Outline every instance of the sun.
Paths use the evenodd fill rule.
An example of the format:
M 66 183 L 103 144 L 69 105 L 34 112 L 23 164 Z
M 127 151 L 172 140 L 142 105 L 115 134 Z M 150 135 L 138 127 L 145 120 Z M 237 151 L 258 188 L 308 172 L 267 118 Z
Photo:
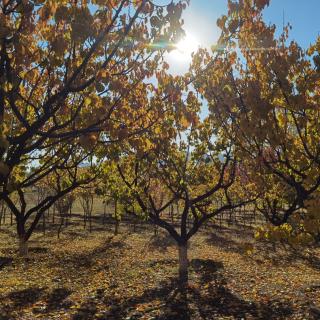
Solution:
M 196 38 L 192 35 L 190 34 L 186 34 L 186 36 L 177 43 L 175 47 L 176 49 L 172 52 L 175 59 L 180 60 L 190 60 L 191 58 L 192 53 L 196 52 L 198 49 L 200 45 Z
M 166 60 L 170 66 L 170 71 L 174 74 L 183 74 L 187 72 L 190 64 L 192 60 L 192 53 L 197 52 L 202 45 L 199 38 L 195 37 L 194 34 L 187 32 L 184 38 L 182 38 L 179 42 L 172 46 L 174 50 L 170 50 L 166 55 Z

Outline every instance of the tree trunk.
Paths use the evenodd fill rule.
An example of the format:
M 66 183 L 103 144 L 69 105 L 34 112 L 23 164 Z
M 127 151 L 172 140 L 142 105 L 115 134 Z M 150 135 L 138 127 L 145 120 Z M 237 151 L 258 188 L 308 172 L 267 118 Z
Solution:
M 174 209 L 173 205 L 170 205 L 170 209 L 171 223 L 174 224 Z
M 70 205 L 68 209 L 67 210 L 66 214 L 67 216 L 66 225 L 70 223 L 71 223 L 72 215 L 72 203 L 70 203 Z
M 114 209 L 115 225 L 114 235 L 118 235 L 119 231 L 119 220 L 118 215 L 117 204 L 117 200 L 115 200 Z
M 135 215 L 135 210 L 134 205 L 132 209 L 133 215 L 133 231 L 135 234 L 136 230 L 136 225 L 137 219 Z
M 188 256 L 187 243 L 182 243 L 181 245 L 180 243 L 178 247 L 179 251 L 179 280 L 181 288 L 185 289 L 186 287 L 187 289 L 188 281 Z
M 158 234 L 158 227 L 155 223 L 154 225 L 154 236 L 157 236 Z
M 55 222 L 55 216 L 56 208 L 57 207 L 53 206 L 52 217 L 52 224 L 56 223 Z
M 58 234 L 57 232 L 58 239 L 60 239 L 60 235 L 64 222 L 64 218 L 61 214 L 60 218 L 61 220 L 60 219 L 60 224 L 58 230 Z
M 65 227 L 69 226 L 68 225 L 68 222 L 69 218 L 68 209 L 65 213 L 65 220 L 64 218 L 65 222 Z
M 23 236 L 22 236 L 20 237 L 19 238 L 19 256 L 24 257 L 26 258 L 28 255 L 28 240 L 27 242 Z
M 25 257 L 25 259 L 28 255 L 28 241 L 26 235 L 25 226 L 24 215 L 22 212 L 20 215 L 16 216 L 17 226 L 17 233 L 19 241 L 19 256 L 21 257 Z
M 119 222 L 118 218 L 116 218 L 115 223 L 114 235 L 118 235 L 119 231 Z
M 137 224 L 136 219 L 134 216 L 133 221 L 133 230 L 134 234 L 136 231 L 136 222 Z
M 86 229 L 86 225 L 87 217 L 86 213 L 84 210 L 83 217 L 84 229 Z
M 42 219 L 43 217 L 43 220 L 42 223 L 43 221 L 42 228 L 44 236 L 46 233 L 46 223 L 45 214 L 46 214 L 44 211 L 43 215 Z
M 106 219 L 106 213 L 107 205 L 105 202 L 104 206 L 103 217 L 102 224 L 105 225 Z

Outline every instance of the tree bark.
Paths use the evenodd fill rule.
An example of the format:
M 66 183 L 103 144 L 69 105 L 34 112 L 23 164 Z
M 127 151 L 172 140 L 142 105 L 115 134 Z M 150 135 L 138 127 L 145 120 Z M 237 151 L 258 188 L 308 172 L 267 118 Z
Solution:
M 28 242 L 29 241 L 25 240 L 24 236 L 20 236 L 22 237 L 19 237 L 19 256 L 26 258 L 28 255 Z
M 58 238 L 59 239 L 60 239 L 60 235 L 64 222 L 64 218 L 61 214 L 60 219 L 60 223 L 57 234 Z
M 46 214 L 44 211 L 43 215 L 42 219 L 43 217 L 43 220 L 42 223 L 43 221 L 42 228 L 44 236 L 46 233 L 46 221 L 45 214 Z
M 84 229 L 86 229 L 86 227 L 87 215 L 85 211 L 84 210 L 83 217 Z
M 108 204 L 104 203 L 104 207 L 103 216 L 102 224 L 105 225 L 106 219 L 106 213 L 107 205 Z
M 115 224 L 114 235 L 118 235 L 119 231 L 119 220 L 117 206 L 117 200 L 115 200 L 114 209 Z
M 170 209 L 171 223 L 174 224 L 174 208 L 172 203 L 170 206 L 170 207 L 169 211 Z
M 158 234 L 158 227 L 155 223 L 154 225 L 154 236 L 157 236 Z
M 188 256 L 187 243 L 181 243 L 183 244 L 179 244 L 178 248 L 179 254 L 179 282 L 182 289 L 184 289 L 187 287 L 188 283 Z
M 119 222 L 118 218 L 116 218 L 115 223 L 114 235 L 118 235 L 119 231 Z
M 135 234 L 136 230 L 136 226 L 137 222 L 135 216 L 133 219 L 133 231 Z

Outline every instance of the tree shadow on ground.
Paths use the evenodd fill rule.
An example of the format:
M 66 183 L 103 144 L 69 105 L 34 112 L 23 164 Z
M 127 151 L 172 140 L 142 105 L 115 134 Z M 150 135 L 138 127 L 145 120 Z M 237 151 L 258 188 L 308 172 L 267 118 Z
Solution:
M 273 243 L 269 241 L 260 241 L 254 241 L 254 245 L 257 250 L 257 253 L 265 259 L 270 259 L 274 265 L 282 266 L 299 261 L 309 266 L 315 270 L 320 270 L 320 256 L 313 250 L 309 251 L 306 255 L 302 246 L 299 248 L 291 246 L 287 243 Z M 243 253 L 245 249 L 244 245 L 249 240 L 253 239 L 253 227 L 246 226 L 246 229 L 233 229 L 223 226 L 222 227 L 214 226 L 211 232 L 206 229 L 205 233 L 207 237 L 206 241 L 209 245 L 218 247 L 225 251 L 239 253 Z M 255 259 L 255 261 L 260 263 L 260 258 Z
M 105 306 L 106 312 L 97 314 L 97 303 L 92 298 L 85 302 L 73 316 L 72 320 L 97 319 L 139 319 L 143 317 L 161 320 L 216 319 L 220 317 L 232 317 L 235 319 L 242 319 L 250 318 L 266 320 L 273 319 L 290 319 L 293 312 L 291 303 L 288 301 L 284 303 L 276 300 L 272 300 L 267 303 L 263 303 L 254 301 L 247 301 L 237 294 L 230 291 L 226 285 L 226 280 L 223 275 L 223 264 L 210 260 L 193 259 L 190 264 L 190 269 L 191 273 L 195 273 L 198 281 L 190 285 L 187 291 L 187 296 L 180 291 L 177 279 L 173 278 L 164 282 L 160 282 L 158 286 L 154 288 L 145 290 L 143 294 L 139 296 L 116 298 L 114 294 L 109 293 L 100 295 L 99 300 L 104 302 Z
M 66 301 L 66 298 L 73 292 L 69 289 L 65 288 L 61 287 L 63 288 L 56 288 L 50 293 L 48 295 L 46 299 L 47 307 L 47 311 L 51 312 L 58 309 L 65 308 L 71 306 L 70 301 Z
M 301 262 L 317 271 L 320 271 L 320 257 L 319 252 L 310 248 L 312 250 L 305 251 L 306 247 L 294 247 L 289 245 L 285 243 L 272 243 L 268 241 L 260 241 L 256 242 L 255 246 L 257 249 L 257 253 L 265 259 L 271 259 L 273 264 L 277 266 L 287 266 L 285 265 Z
M 114 249 L 122 249 L 128 246 L 122 241 L 112 241 L 113 237 L 114 236 L 110 236 L 99 246 L 88 252 L 82 253 L 81 252 L 72 254 L 68 252 L 68 255 L 57 253 L 57 259 L 52 259 L 52 261 L 56 261 L 56 264 L 61 265 L 68 266 L 75 270 L 79 268 L 89 268 L 95 265 L 95 261 L 97 257 L 105 254 Z
M 246 301 L 241 297 L 235 293 L 231 292 L 226 286 L 227 282 L 223 275 L 223 264 L 217 261 L 196 259 L 191 262 L 192 267 L 198 274 L 200 279 L 199 283 L 206 288 L 201 290 L 190 289 L 191 300 L 195 305 L 199 313 L 200 319 L 215 319 L 220 316 L 228 317 L 232 317 L 236 319 L 245 319 L 249 316 L 255 319 L 290 319 L 293 312 L 291 303 L 289 301 L 285 304 L 282 302 L 274 300 L 266 304 L 252 301 Z
M 5 296 L 0 296 L 0 320 L 5 320 L 20 319 L 18 315 L 20 311 L 24 309 L 33 305 L 40 299 L 44 292 L 44 288 L 32 287 L 26 289 L 14 291 Z
M 8 319 L 12 320 L 17 318 L 17 314 L 23 312 L 23 309 L 31 306 L 35 305 L 32 309 L 33 314 L 40 314 L 44 315 L 63 308 L 68 309 L 72 304 L 71 300 L 67 300 L 68 296 L 73 292 L 66 288 L 54 288 L 51 292 L 47 293 L 45 288 L 31 287 L 26 289 L 15 291 L 5 296 L 0 297 L 2 304 L 0 304 L 0 320 Z M 40 301 L 41 305 L 36 306 Z M 13 315 L 15 312 L 16 316 Z
M 153 260 L 148 263 L 148 266 L 152 268 L 164 266 L 172 266 L 172 267 L 176 266 L 178 262 L 177 259 L 167 258 L 169 259 L 165 259 Z
M 160 232 L 159 234 L 155 236 L 156 235 L 151 236 L 150 240 L 148 242 L 148 249 L 152 250 L 156 250 L 163 253 L 167 252 L 168 248 L 171 247 L 176 246 L 176 243 L 174 239 L 166 232 Z
M 14 231 L 9 229 L 10 227 L 9 228 L 6 224 L 4 227 L 3 225 L 0 229 L 0 233 L 2 233 L 10 236 L 14 238 L 15 236 L 16 238 L 16 235 Z
M 17 291 L 11 293 L 7 296 L 11 301 L 12 302 L 12 306 L 15 307 L 22 308 L 33 304 L 39 300 L 44 291 L 44 288 L 31 287 L 29 288 Z
M 316 254 L 311 254 L 311 255 L 307 257 L 305 256 L 304 255 L 301 259 L 306 262 L 307 262 L 308 265 L 312 267 L 312 268 L 316 270 L 320 270 L 320 257 L 315 255 Z
M 235 240 L 231 237 L 222 233 L 221 234 L 213 233 L 209 233 L 206 242 L 208 245 L 218 247 L 227 252 L 242 253 L 244 250 L 244 242 L 241 243 Z
M 283 255 L 282 259 L 275 259 L 274 263 L 280 265 L 297 262 L 297 261 L 301 261 L 305 264 L 317 271 L 320 270 L 320 257 L 313 252 L 308 252 L 310 253 L 306 254 L 301 250 L 301 252 L 295 248 L 287 248 L 286 255 L 286 256 Z
M 29 253 L 44 254 L 48 253 L 49 249 L 46 247 L 42 247 L 36 246 L 38 247 L 30 247 L 29 249 Z
M 10 266 L 12 264 L 13 260 L 13 258 L 11 257 L 0 257 L 0 270 L 6 267 L 6 266 Z

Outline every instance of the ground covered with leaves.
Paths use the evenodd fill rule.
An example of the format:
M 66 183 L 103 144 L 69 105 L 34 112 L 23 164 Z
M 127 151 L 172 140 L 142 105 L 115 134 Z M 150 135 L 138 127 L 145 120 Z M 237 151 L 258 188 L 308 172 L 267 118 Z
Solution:
M 36 233 L 31 243 L 29 259 L 25 261 L 16 256 L 16 244 L 12 236 L 14 230 L 0 230 L 0 319 L 101 319 L 275 319 L 317 319 L 317 314 L 320 303 L 320 256 L 317 250 L 304 251 L 279 248 L 275 251 L 267 244 L 261 243 L 252 254 L 248 254 L 247 242 L 251 240 L 251 229 L 217 228 L 204 230 L 191 241 L 189 252 L 190 266 L 190 282 L 186 304 L 177 287 L 177 250 L 174 243 L 166 234 L 161 232 L 156 237 L 150 229 L 141 227 L 135 233 L 125 226 L 119 235 L 113 237 L 112 230 L 100 229 L 90 233 L 73 227 L 64 231 L 59 241 L 54 233 L 44 236 Z

